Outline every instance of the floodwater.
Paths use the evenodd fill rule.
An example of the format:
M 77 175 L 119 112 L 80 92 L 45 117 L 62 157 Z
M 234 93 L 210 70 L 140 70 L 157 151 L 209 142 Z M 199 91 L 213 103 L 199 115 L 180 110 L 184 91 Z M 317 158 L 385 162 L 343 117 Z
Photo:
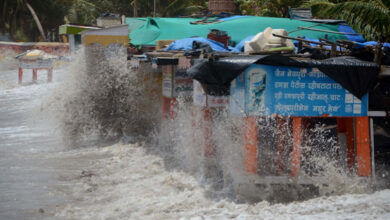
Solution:
M 96 146 L 92 143 L 81 148 L 70 147 L 64 144 L 57 125 L 44 109 L 50 108 L 47 100 L 53 100 L 52 95 L 66 77 L 70 69 L 62 68 L 54 71 L 54 83 L 46 83 L 45 71 L 39 72 L 38 84 L 30 84 L 31 73 L 25 72 L 24 86 L 17 86 L 17 70 L 0 70 L 0 219 L 209 219 L 390 219 L 390 189 L 373 192 L 351 192 L 285 204 L 272 204 L 266 201 L 255 203 L 238 203 L 227 193 L 214 194 L 214 187 L 207 184 L 197 172 L 185 172 L 189 169 L 174 169 L 167 158 L 148 149 L 157 143 L 143 141 L 128 143 L 123 141 L 105 146 Z M 192 155 L 187 155 L 189 161 Z M 67 96 L 65 91 L 62 95 Z
M 66 157 L 65 152 L 72 152 L 62 144 L 62 140 L 55 131 L 55 126 L 48 121 L 46 116 L 41 113 L 42 101 L 50 95 L 52 90 L 57 86 L 59 81 L 66 72 L 62 70 L 55 70 L 55 83 L 46 84 L 46 71 L 39 71 L 39 80 L 37 84 L 31 84 L 31 71 L 25 71 L 23 86 L 17 86 L 17 70 L 0 70 L 0 196 L 0 219 L 41 219 L 47 217 L 47 211 L 60 204 L 68 203 L 70 199 L 63 190 L 74 187 L 66 181 L 65 176 L 73 174 L 80 174 L 80 168 L 85 166 L 90 158 L 77 155 Z

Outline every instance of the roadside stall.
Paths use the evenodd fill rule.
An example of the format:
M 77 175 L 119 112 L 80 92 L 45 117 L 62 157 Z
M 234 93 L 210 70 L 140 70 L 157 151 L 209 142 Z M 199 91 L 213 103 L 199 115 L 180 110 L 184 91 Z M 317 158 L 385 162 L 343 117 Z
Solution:
M 88 26 L 84 25 L 80 25 L 64 24 L 59 27 L 59 34 L 61 37 L 63 42 L 68 43 L 69 43 L 70 53 L 75 53 L 77 49 L 82 43 L 81 38 L 81 34 L 83 31 L 90 30 L 98 30 L 102 28 L 100 27 Z
M 216 145 L 213 132 L 213 122 L 218 113 L 226 110 L 230 112 L 230 117 L 242 118 L 244 134 L 243 144 L 245 171 L 251 183 L 258 184 L 286 184 L 295 183 L 303 185 L 318 184 L 326 184 L 329 180 L 317 173 L 321 168 L 310 162 L 314 154 L 328 155 L 349 173 L 366 179 L 375 176 L 375 157 L 373 123 L 372 116 L 383 115 L 383 110 L 374 113 L 369 107 L 369 95 L 378 81 L 379 73 L 387 68 L 379 65 L 379 59 L 372 60 L 356 55 L 362 47 L 378 57 L 381 52 L 381 44 L 374 46 L 367 46 L 363 37 L 342 21 L 311 19 L 301 20 L 247 16 L 243 17 L 234 16 L 227 18 L 146 18 L 132 20 L 137 28 L 132 30 L 129 36 L 133 45 L 142 49 L 154 47 L 156 51 L 145 54 L 162 69 L 162 108 L 163 118 L 174 120 L 179 96 L 187 99 L 191 96 L 193 130 L 202 133 L 202 155 L 206 158 L 216 158 Z M 319 139 L 330 138 L 337 141 L 338 149 L 331 149 L 331 145 L 315 148 L 315 144 L 307 142 L 314 137 L 313 129 L 320 124 L 328 127 L 320 130 Z M 158 42 L 175 40 L 165 47 L 157 46 Z M 273 121 L 266 125 L 260 123 L 269 117 Z M 187 79 L 194 79 L 190 87 Z M 184 88 L 185 92 L 180 94 L 178 91 Z
M 37 82 L 38 78 L 38 70 L 47 70 L 47 80 L 48 82 L 52 82 L 53 76 L 53 63 L 57 56 L 50 55 L 40 50 L 32 50 L 18 55 L 14 58 L 18 59 L 19 64 L 18 73 L 18 81 L 19 85 L 21 85 L 23 80 L 23 69 L 32 69 L 32 80 L 33 82 Z

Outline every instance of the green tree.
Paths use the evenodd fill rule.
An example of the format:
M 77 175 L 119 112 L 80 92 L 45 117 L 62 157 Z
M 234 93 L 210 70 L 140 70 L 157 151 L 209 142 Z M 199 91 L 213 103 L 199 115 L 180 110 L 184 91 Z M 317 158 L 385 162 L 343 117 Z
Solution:
M 363 34 L 367 40 L 376 40 L 380 39 L 386 41 L 390 41 L 390 0 L 376 0 L 354 1 L 342 1 L 334 2 L 323 0 L 311 0 L 302 5 L 307 7 L 311 6 L 314 16 L 321 18 L 330 18 L 343 19 L 358 32 Z
M 58 22 L 62 22 L 65 11 L 58 2 L 60 1 L 40 0 L 0 0 L 1 9 L 0 24 L 0 32 L 6 33 L 10 34 L 11 39 L 18 41 L 18 40 L 22 41 L 31 40 L 35 41 L 40 40 L 45 40 L 48 36 L 50 39 L 57 27 L 58 29 Z
M 190 15 L 193 13 L 197 13 L 201 12 L 207 8 L 206 4 L 206 0 L 142 0 L 144 1 L 137 0 L 137 7 L 138 17 L 146 17 L 153 16 L 154 8 L 154 1 L 156 1 L 156 16 L 161 17 L 174 17 L 182 15 Z M 131 2 L 132 6 L 134 1 Z M 133 13 L 130 14 L 133 15 Z
M 236 0 L 235 2 L 239 14 L 252 15 L 262 16 L 277 17 L 288 17 L 289 15 L 289 7 L 297 7 L 304 3 L 304 1 L 302 0 Z
M 162 15 L 170 17 L 171 16 L 186 15 L 190 15 L 193 13 L 197 13 L 206 9 L 206 2 L 201 0 L 192 0 L 188 1 L 184 0 L 174 0 L 172 1 L 162 1 L 162 3 L 167 5 L 163 11 L 162 10 Z
M 235 12 L 236 14 L 247 15 L 258 15 L 262 14 L 259 12 L 259 7 L 256 1 L 250 0 L 235 0 L 235 4 L 236 8 Z

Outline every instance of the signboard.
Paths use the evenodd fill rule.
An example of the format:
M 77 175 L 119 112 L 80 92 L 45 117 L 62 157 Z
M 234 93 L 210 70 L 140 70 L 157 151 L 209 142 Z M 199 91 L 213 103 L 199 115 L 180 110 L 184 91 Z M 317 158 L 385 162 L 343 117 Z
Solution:
M 133 58 L 130 60 L 130 64 L 131 68 L 139 68 L 140 64 L 140 62 L 137 58 Z
M 186 69 L 179 69 L 174 65 L 163 65 L 162 69 L 163 71 L 163 78 L 162 82 L 163 96 L 166 97 L 171 98 L 175 98 L 181 96 L 192 96 L 193 91 L 193 87 L 192 78 L 187 75 L 187 73 Z
M 179 69 L 175 72 L 174 81 L 174 88 L 173 95 L 174 97 L 178 97 L 180 96 L 185 97 L 192 96 L 193 90 L 193 85 L 192 78 L 187 75 L 187 73 L 186 69 Z
M 193 103 L 195 106 L 210 107 L 224 107 L 228 106 L 229 102 L 229 96 L 218 96 L 206 95 L 201 85 L 198 81 L 194 80 L 193 81 L 193 85 L 194 90 L 193 95 Z
M 24 60 L 20 59 L 19 62 L 19 67 L 25 69 L 43 68 L 52 68 L 53 66 L 53 59 L 46 59 L 28 60 Z
M 172 98 L 173 96 L 173 82 L 174 74 L 173 76 L 174 71 L 176 68 L 172 65 L 163 65 L 162 70 L 162 95 L 165 97 Z
M 350 93 L 339 84 L 315 68 L 304 68 L 261 65 L 253 64 L 242 74 L 232 82 L 231 87 L 230 108 L 232 113 L 236 115 L 265 116 L 275 114 L 283 116 L 367 116 L 368 104 L 367 93 L 361 100 L 357 98 Z

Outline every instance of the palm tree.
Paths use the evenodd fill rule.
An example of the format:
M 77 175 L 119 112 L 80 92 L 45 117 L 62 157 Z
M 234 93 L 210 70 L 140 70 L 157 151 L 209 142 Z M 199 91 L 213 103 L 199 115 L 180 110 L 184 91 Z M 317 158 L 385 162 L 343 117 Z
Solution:
M 67 23 L 80 24 L 84 24 L 91 25 L 95 23 L 96 19 L 99 15 L 99 8 L 96 3 L 92 3 L 92 1 L 86 0 L 70 0 L 69 3 L 69 7 L 67 15 L 65 17 L 65 22 Z
M 133 16 L 137 15 L 142 17 L 155 16 L 172 16 L 172 17 L 180 15 L 188 15 L 195 12 L 198 12 L 206 8 L 206 0 L 146 0 L 140 1 L 134 0 L 130 2 L 134 9 Z M 135 6 L 136 8 L 138 10 L 135 10 Z
M 335 18 L 344 20 L 357 31 L 363 34 L 367 40 L 375 40 L 390 41 L 390 1 L 382 0 L 349 1 L 345 1 L 340 3 L 334 3 L 324 0 L 311 0 L 302 5 L 305 6 L 310 6 L 314 15 L 321 18 Z
M 37 26 L 38 30 L 39 30 L 43 41 L 46 41 L 46 38 L 40 21 L 35 11 L 32 7 L 27 1 L 28 0 L 25 0 L 25 4 L 29 10 L 32 15 L 33 18 Z
M 186 15 L 190 15 L 191 13 L 198 12 L 206 8 L 206 5 L 204 0 L 194 0 L 190 1 L 186 0 L 173 0 L 169 1 L 163 1 L 160 3 L 165 4 L 165 9 L 163 12 L 163 16 L 171 16 Z
M 43 41 L 44 40 L 46 39 L 42 26 L 42 25 L 38 17 L 36 12 L 31 5 L 27 0 L 1 0 L 0 3 L 3 6 L 2 11 L 2 15 L 0 22 L 4 23 L 2 24 L 0 28 L 4 30 L 8 30 L 11 34 L 12 35 L 16 33 L 18 28 L 18 24 L 23 23 L 24 21 L 25 16 L 24 15 L 24 10 L 26 6 L 28 9 L 41 35 Z
M 236 7 L 241 14 L 252 15 L 266 16 L 273 17 L 288 17 L 289 15 L 289 8 L 292 7 L 297 7 L 304 3 L 306 1 L 302 0 L 235 0 Z

